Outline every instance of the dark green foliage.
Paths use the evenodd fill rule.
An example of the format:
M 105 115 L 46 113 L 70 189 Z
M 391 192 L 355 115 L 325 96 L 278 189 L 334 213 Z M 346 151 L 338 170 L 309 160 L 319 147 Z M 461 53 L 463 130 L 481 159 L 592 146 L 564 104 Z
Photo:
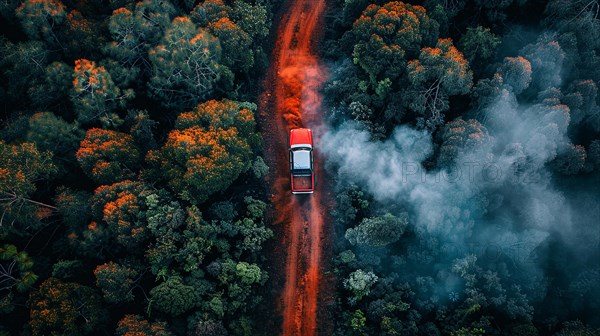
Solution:
M 45 67 L 45 74 L 39 84 L 29 87 L 29 94 L 33 106 L 43 109 L 53 106 L 66 104 L 69 100 L 72 85 L 73 75 L 73 68 L 62 62 L 54 62 Z
M 4 294 L 8 294 L 14 291 L 19 292 L 24 292 L 30 289 L 37 280 L 38 276 L 32 272 L 33 262 L 25 251 L 18 251 L 14 245 L 6 244 L 0 247 L 0 291 Z M 2 299 L 7 298 L 3 296 Z
M 350 298 L 351 302 L 355 302 L 359 300 L 370 293 L 371 286 L 378 281 L 378 277 L 374 273 L 370 272 L 366 272 L 360 269 L 349 274 L 348 278 L 344 280 L 344 287 L 350 291 L 354 296 Z
M 556 70 L 561 67 L 565 57 L 565 54 L 559 43 L 546 36 L 542 36 L 535 44 L 530 44 L 524 47 L 520 52 L 521 55 L 531 63 L 531 67 L 533 71 L 532 79 L 532 83 L 542 90 L 552 87 L 557 87 L 561 84 L 560 72 Z
M 63 187 L 59 187 L 57 190 L 57 195 L 55 201 L 59 213 L 62 217 L 64 223 L 73 231 L 78 230 L 88 224 L 91 216 L 90 199 L 92 195 L 85 191 L 79 191 L 73 190 Z
M 0 54 L 3 56 L 0 59 L 0 67 L 2 70 L 3 83 L 0 83 L 0 87 L 4 88 L 5 93 L 4 97 L 8 102 L 19 103 L 19 99 L 25 99 L 27 90 L 44 77 L 45 73 L 45 68 L 49 61 L 48 51 L 42 42 L 36 41 L 31 41 L 14 43 L 2 37 L 0 40 Z
M 329 162 L 334 172 L 337 200 L 333 214 L 336 233 L 334 267 L 337 279 L 337 301 L 334 315 L 335 335 L 518 335 L 595 334 L 598 319 L 587 313 L 588 307 L 597 307 L 598 293 L 590 286 L 597 278 L 597 253 L 582 245 L 590 230 L 595 232 L 597 216 L 586 216 L 591 210 L 596 214 L 598 194 L 591 186 L 597 184 L 599 119 L 597 84 L 600 79 L 598 50 L 598 1 L 497 1 L 427 0 L 420 16 L 418 6 L 392 1 L 348 1 L 335 3 L 323 46 L 330 65 L 330 77 L 323 89 L 331 123 L 326 140 L 345 135 L 333 150 L 326 142 L 323 151 L 335 152 L 341 144 L 349 157 L 373 157 L 373 166 L 350 162 Z M 418 161 L 402 147 L 401 137 L 416 126 L 431 132 L 432 154 Z M 542 250 L 543 239 L 531 239 L 529 229 L 549 233 L 578 231 L 577 238 L 547 238 L 549 250 Z M 358 141 L 343 123 L 348 119 L 358 132 L 368 132 L 368 142 Z M 419 167 L 413 179 L 404 180 L 406 163 Z M 439 27 L 440 36 L 421 32 L 419 24 Z M 410 221 L 398 226 L 385 224 L 408 214 Z M 450 184 L 444 178 L 457 171 L 462 177 Z M 397 197 L 391 197 L 385 188 L 397 191 Z M 382 152 L 370 155 L 364 147 Z M 580 318 L 585 323 L 563 323 Z M 377 159 L 385 161 L 378 170 Z M 492 178 L 494 169 L 502 171 Z
M 66 280 L 71 280 L 77 275 L 79 275 L 83 267 L 82 261 L 78 260 L 60 260 L 54 264 L 52 268 L 52 277 L 65 281 Z
M 581 127 L 582 125 L 587 126 L 596 131 L 600 130 L 600 125 L 598 116 L 600 113 L 600 108 L 597 104 L 597 91 L 598 91 L 596 82 L 588 79 L 589 80 L 578 80 L 573 82 L 569 85 L 568 92 L 562 100 L 571 109 L 571 125 L 574 126 Z
M 199 321 L 196 326 L 194 335 L 199 336 L 227 336 L 227 330 L 225 329 L 220 321 L 207 320 L 205 321 Z
M 481 65 L 485 62 L 490 60 L 495 56 L 498 47 L 500 43 L 500 39 L 495 34 L 491 32 L 489 28 L 485 28 L 481 26 L 477 26 L 476 28 L 469 27 L 465 33 L 460 37 L 459 44 L 460 49 L 464 54 L 466 58 L 471 64 L 472 68 L 474 64 Z
M 147 58 L 147 53 L 150 48 L 158 43 L 171 23 L 177 12 L 176 8 L 168 1 L 145 0 L 135 3 L 135 9 L 131 10 L 126 7 L 119 8 L 114 10 L 108 22 L 108 28 L 113 41 L 108 44 L 106 48 L 107 53 L 118 62 L 128 67 L 139 67 L 149 69 L 149 64 Z
M 222 64 L 234 71 L 246 72 L 253 66 L 254 60 L 253 54 L 248 51 L 252 43 L 251 36 L 228 18 L 222 18 L 217 21 L 209 23 L 208 28 L 211 34 L 212 34 L 219 39 L 222 49 Z
M 178 17 L 173 20 L 171 28 L 167 30 L 160 44 L 149 52 L 149 56 L 153 70 L 153 75 L 149 84 L 151 95 L 156 98 L 165 106 L 179 109 L 192 107 L 200 101 L 210 96 L 214 90 L 217 82 L 223 76 L 227 77 L 230 72 L 228 68 L 222 65 L 221 58 L 222 49 L 218 39 L 205 30 L 198 30 L 193 22 L 187 17 Z
M 53 152 L 53 161 L 55 165 L 59 170 L 61 174 L 65 174 L 68 170 L 73 168 L 76 164 L 75 156 L 74 154 L 79 147 L 79 142 L 84 138 L 84 132 L 79 128 L 77 124 L 71 124 L 66 122 L 61 118 L 56 116 L 50 112 L 39 112 L 29 118 L 29 127 L 26 136 L 26 140 L 35 144 L 41 150 Z
M 154 130 L 156 129 L 158 123 L 150 118 L 147 111 L 134 110 L 129 112 L 128 116 L 131 120 L 132 125 L 130 129 L 130 133 L 133 137 L 134 140 L 137 147 L 146 151 L 152 149 L 156 149 L 157 145 L 154 134 Z
M 575 145 L 571 144 L 565 148 L 564 152 L 560 154 L 554 162 L 558 171 L 563 174 L 568 175 L 572 175 L 576 174 L 582 170 L 585 164 L 586 159 L 587 155 L 584 147 L 580 145 Z
M 379 217 L 367 218 L 363 219 L 359 225 L 346 231 L 345 238 L 353 245 L 380 247 L 396 242 L 402 235 L 408 223 L 407 213 L 402 213 L 401 216 L 397 217 L 387 212 L 385 215 Z
M 152 289 L 150 293 L 151 297 L 151 303 L 156 310 L 173 315 L 178 315 L 187 311 L 196 305 L 196 301 L 197 301 L 194 287 L 182 283 L 182 278 L 174 276 L 168 278 L 168 279 L 156 287 Z

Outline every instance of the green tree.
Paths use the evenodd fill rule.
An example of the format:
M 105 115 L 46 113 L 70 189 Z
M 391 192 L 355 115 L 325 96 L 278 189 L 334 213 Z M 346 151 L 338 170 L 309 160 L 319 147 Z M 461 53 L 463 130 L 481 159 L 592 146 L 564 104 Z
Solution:
M 49 107 L 60 106 L 64 107 L 69 102 L 73 76 L 73 68 L 62 62 L 54 62 L 45 67 L 45 73 L 43 77 L 40 81 L 35 81 L 38 85 L 31 86 L 28 90 L 32 105 L 40 109 L 45 109 Z
M 173 21 L 171 26 L 158 46 L 150 50 L 149 56 L 153 69 L 153 74 L 149 84 L 150 94 L 167 107 L 183 108 L 192 106 L 202 99 L 207 98 L 214 90 L 216 84 L 224 73 L 231 72 L 225 66 L 221 65 L 221 47 L 218 40 L 208 32 L 204 30 L 198 30 L 188 17 L 177 17 Z
M 80 147 L 76 154 L 77 159 L 85 173 L 98 183 L 108 184 L 134 177 L 139 166 L 140 156 L 140 152 L 136 147 L 132 136 L 125 133 L 115 131 L 93 128 L 87 131 L 85 137 L 81 142 Z
M 80 276 L 83 272 L 83 262 L 80 260 L 63 260 L 61 259 L 54 264 L 52 268 L 52 277 L 57 278 L 64 281 L 73 279 L 78 276 Z
M 14 13 L 16 9 L 20 4 L 20 1 L 14 0 L 6 0 L 8 1 L 4 1 L 0 2 L 0 15 L 5 21 L 6 22 L 13 25 L 15 20 Z
M 237 262 L 231 259 L 228 259 L 220 263 L 220 272 L 219 276 L 220 286 L 224 291 L 223 295 L 219 300 L 225 307 L 224 311 L 229 315 L 233 316 L 238 311 L 244 312 L 249 306 L 249 298 L 257 295 L 253 292 L 252 288 L 260 285 L 264 285 L 268 278 L 268 274 L 257 265 L 244 262 Z M 257 296 L 253 299 L 259 299 Z
M 145 152 L 151 149 L 156 149 L 158 146 L 154 136 L 154 130 L 158 123 L 150 118 L 147 111 L 143 110 L 133 110 L 128 112 L 128 117 L 131 121 L 132 124 L 130 128 L 130 132 L 137 146 Z
M 503 80 L 502 76 L 496 72 L 493 77 L 489 78 L 485 78 L 478 81 L 474 87 L 471 93 L 471 100 L 472 98 L 471 106 L 479 111 L 483 110 L 487 107 L 489 107 L 492 103 L 496 102 L 498 97 L 502 94 L 506 94 L 506 89 L 504 89 Z
M 194 336 L 227 336 L 228 334 L 227 330 L 226 330 L 221 321 L 207 320 L 203 320 L 197 322 L 194 332 Z
M 91 214 L 91 210 L 89 201 L 92 195 L 89 192 L 81 190 L 74 190 L 60 186 L 57 190 L 57 194 L 55 198 L 56 206 L 60 215 L 62 216 L 63 223 L 67 225 L 72 232 L 76 231 L 88 224 L 90 222 Z
M 558 42 L 551 39 L 551 37 L 543 35 L 535 44 L 529 44 L 520 50 L 520 54 L 531 63 L 532 73 L 532 84 L 536 86 L 540 91 L 553 87 L 559 87 L 562 81 L 561 72 L 561 68 L 565 59 L 565 53 Z
M 77 59 L 75 63 L 71 100 L 77 112 L 79 121 L 84 124 L 92 123 L 97 120 L 101 121 L 103 125 L 115 127 L 122 123 L 121 118 L 114 112 L 116 108 L 124 106 L 126 100 L 133 98 L 134 94 L 132 90 L 126 90 L 122 93 L 120 88 L 115 85 L 110 75 L 103 66 L 96 66 L 95 62 L 84 59 Z
M 214 249 L 214 245 L 219 243 L 212 230 L 203 219 L 197 207 L 193 206 L 187 209 L 187 215 L 178 203 L 159 193 L 146 196 L 147 208 L 148 227 L 155 240 L 146 253 L 152 272 L 162 278 L 171 271 L 190 273 L 198 270 L 203 264 L 206 258 Z
M 195 203 L 200 203 L 206 200 L 209 196 L 226 188 L 242 173 L 248 170 L 251 166 L 252 148 L 258 144 L 259 138 L 254 129 L 255 123 L 252 111 L 242 107 L 237 103 L 227 100 L 216 101 L 212 100 L 197 106 L 193 111 L 183 113 L 178 117 L 174 130 L 169 133 L 166 144 L 158 151 L 151 151 L 148 155 L 149 160 L 160 166 L 162 174 L 166 177 L 171 189 L 185 199 Z
M 19 292 L 24 292 L 30 289 L 39 277 L 32 271 L 33 262 L 25 251 L 18 251 L 17 247 L 11 244 L 5 244 L 0 247 L 0 293 L 5 294 L 12 293 L 13 289 Z
M 544 25 L 554 31 L 575 34 L 577 42 L 581 49 L 591 50 L 598 49 L 600 37 L 599 15 L 600 5 L 597 1 L 581 1 L 559 0 L 550 0 L 545 7 L 545 17 L 543 21 Z
M 600 167 L 600 140 L 595 140 L 593 141 L 592 141 L 588 148 L 589 158 L 589 162 L 595 166 L 593 167 Z
M 70 334 L 68 335 L 88 334 L 94 331 L 105 321 L 106 313 L 101 306 L 100 296 L 90 288 L 77 283 L 63 282 L 54 278 L 49 278 L 40 285 L 39 290 L 32 292 L 29 299 L 30 313 L 29 325 L 33 335 Z
M 593 124 L 594 117 L 600 114 L 600 107 L 596 104 L 598 88 L 596 83 L 592 80 L 576 80 L 569 85 L 567 93 L 561 100 L 567 105 L 568 105 L 571 111 L 571 125 L 578 126 L 584 123 L 589 123 Z
M 473 68 L 475 63 L 479 66 L 492 59 L 496 53 L 498 47 L 501 39 L 491 32 L 489 28 L 485 28 L 481 26 L 477 26 L 476 28 L 468 27 L 466 33 L 461 36 L 458 44 L 461 50 L 464 54 L 466 58 L 470 63 Z
M 131 268 L 115 263 L 111 261 L 111 262 L 98 265 L 94 271 L 94 274 L 96 278 L 96 284 L 101 290 L 106 301 L 110 303 L 117 303 L 133 301 L 134 297 L 132 292 L 138 272 Z
M 449 109 L 449 96 L 469 93 L 472 86 L 473 75 L 463 54 L 454 47 L 451 39 L 439 39 L 435 48 L 423 48 L 418 59 L 410 61 L 407 68 L 410 86 L 407 90 L 406 103 L 411 109 L 421 115 L 426 116 L 421 119 L 421 126 L 433 129 L 444 123 L 442 113 Z
M 600 328 L 595 328 L 585 324 L 579 320 L 574 321 L 567 321 L 562 324 L 562 329 L 555 336 L 582 336 L 595 335 L 600 333 Z
M 506 11 L 509 6 L 513 4 L 514 0 L 504 0 L 489 2 L 491 1 L 479 0 L 475 0 L 475 5 L 479 11 L 485 15 L 491 22 L 504 22 L 507 16 Z M 523 5 L 527 0 L 519 0 L 518 3 Z
M 106 38 L 104 32 L 104 25 L 102 21 L 96 19 L 91 15 L 86 15 L 78 10 L 72 10 L 67 14 L 67 18 L 61 30 L 59 38 L 61 39 L 62 48 L 67 59 L 71 59 L 73 55 L 81 55 L 83 56 L 100 54 L 101 46 L 105 44 Z
M 0 84 L 0 88 L 4 88 L 5 92 L 4 98 L 8 102 L 19 105 L 23 104 L 23 99 L 28 91 L 38 83 L 42 82 L 45 76 L 45 70 L 49 57 L 49 52 L 41 41 L 30 41 L 18 43 L 13 43 L 4 38 L 0 38 L 0 52 L 1 56 L 0 61 L 1 77 L 4 81 Z
M 397 217 L 389 213 L 387 213 L 382 216 L 363 219 L 360 224 L 353 228 L 349 228 L 345 234 L 345 238 L 353 245 L 379 247 L 387 245 L 398 241 L 403 234 L 408 223 L 408 216 L 406 212 Z
M 407 59 L 417 56 L 421 46 L 432 45 L 436 41 L 438 33 L 438 24 L 427 16 L 425 8 L 396 1 L 392 1 L 382 6 L 373 4 L 368 6 L 354 23 L 352 31 L 355 41 L 353 52 L 354 63 L 359 65 L 369 76 L 372 84 L 386 78 L 394 80 L 404 71 Z
M 168 279 L 152 289 L 150 293 L 151 297 L 151 307 L 174 316 L 179 315 L 193 308 L 197 302 L 196 293 L 194 287 L 187 285 L 183 283 L 181 277 L 175 276 L 168 277 Z
M 234 1 L 234 7 L 231 15 L 233 19 L 242 30 L 248 34 L 255 42 L 268 36 L 269 31 L 271 24 L 271 22 L 268 11 L 265 5 L 258 3 L 253 5 L 248 2 L 242 0 Z
M 240 233 L 243 238 L 244 239 L 236 240 L 236 246 L 238 251 L 236 255 L 240 255 L 243 251 L 249 251 L 253 253 L 259 252 L 262 248 L 264 243 L 274 236 L 272 230 L 263 225 L 259 225 L 256 221 L 249 218 L 245 218 L 233 224 L 238 227 Z
M 65 173 L 71 170 L 76 162 L 74 154 L 79 147 L 79 142 L 83 139 L 84 133 L 76 123 L 68 123 L 61 118 L 56 116 L 50 112 L 39 112 L 29 117 L 29 127 L 25 139 L 29 142 L 35 143 L 37 148 L 44 151 L 51 151 L 53 154 L 53 161 L 55 166 L 61 168 L 61 173 Z
M 170 1 L 149 0 L 145 0 L 136 3 L 135 8 L 131 10 L 125 7 L 119 8 L 114 10 L 108 22 L 108 28 L 113 41 L 108 44 L 107 48 L 107 52 L 120 63 L 129 66 L 139 66 L 147 70 L 151 68 L 147 58 L 147 53 L 149 49 L 157 44 L 165 33 L 177 11 Z
M 374 273 L 369 271 L 367 272 L 361 269 L 359 269 L 349 274 L 349 278 L 345 279 L 343 283 L 345 288 L 352 292 L 353 296 L 350 300 L 352 302 L 356 302 L 360 300 L 365 296 L 369 295 L 372 286 L 378 281 L 378 277 Z
M 366 320 L 367 320 L 363 312 L 359 309 L 358 309 L 356 310 L 355 310 L 351 318 L 350 323 L 351 328 L 355 331 L 358 332 L 362 331 L 366 325 Z
M 584 147 L 580 145 L 569 144 L 556 158 L 553 163 L 556 169 L 561 173 L 565 175 L 574 175 L 580 172 L 584 168 L 587 155 Z

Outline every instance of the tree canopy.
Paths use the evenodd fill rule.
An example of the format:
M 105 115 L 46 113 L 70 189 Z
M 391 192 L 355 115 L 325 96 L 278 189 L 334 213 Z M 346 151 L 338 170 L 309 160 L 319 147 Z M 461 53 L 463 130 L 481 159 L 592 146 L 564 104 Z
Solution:
M 255 123 L 252 111 L 241 104 L 227 100 L 216 101 L 212 100 L 205 103 L 200 104 L 191 111 L 180 114 L 176 122 L 174 130 L 169 133 L 167 141 L 160 150 L 149 153 L 148 158 L 159 165 L 167 178 L 169 186 L 175 191 L 179 191 L 184 199 L 194 202 L 203 202 L 211 195 L 226 188 L 243 173 L 250 168 L 248 161 L 257 145 L 259 138 L 254 129 Z

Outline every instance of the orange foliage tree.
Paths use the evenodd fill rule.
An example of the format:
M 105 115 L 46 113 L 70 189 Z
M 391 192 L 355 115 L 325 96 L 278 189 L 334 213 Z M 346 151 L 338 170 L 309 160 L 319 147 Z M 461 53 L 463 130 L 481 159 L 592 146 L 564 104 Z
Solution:
M 255 131 L 255 121 L 252 111 L 235 102 L 227 100 L 216 101 L 212 100 L 199 105 L 192 111 L 183 113 L 178 117 L 174 130 L 169 133 L 166 144 L 158 151 L 150 151 L 147 157 L 149 161 L 160 167 L 163 175 L 168 181 L 169 186 L 184 199 L 194 203 L 199 203 L 204 201 L 211 195 L 228 187 L 242 173 L 250 167 L 253 153 L 253 147 L 259 144 L 259 136 Z
M 368 6 L 354 24 L 352 31 L 355 42 L 353 53 L 354 63 L 360 65 L 370 77 L 373 83 L 386 78 L 393 80 L 403 73 L 407 60 L 415 56 L 422 46 L 434 44 L 437 38 L 439 26 L 437 22 L 427 16 L 425 8 L 397 1 L 393 1 L 381 6 L 373 4 Z
M 96 128 L 92 128 L 87 131 L 85 137 L 81 142 L 80 147 L 76 154 L 77 159 L 86 174 L 99 183 L 107 184 L 133 177 L 139 165 L 140 153 L 134 144 L 133 137 L 128 134 L 115 131 Z
M 34 214 L 41 208 L 56 210 L 54 206 L 33 200 L 31 196 L 36 190 L 36 182 L 49 177 L 56 172 L 56 167 L 52 162 L 52 154 L 48 151 L 43 152 L 38 149 L 35 144 L 26 142 L 18 145 L 10 145 L 0 140 L 0 208 L 2 212 L 0 216 L 0 235 L 11 228 L 15 222 L 28 228 L 25 224 L 36 218 Z M 17 230 L 16 234 L 24 234 L 26 230 Z
M 111 303 L 115 303 L 132 301 L 134 298 L 132 291 L 135 284 L 135 278 L 137 275 L 137 271 L 126 266 L 115 263 L 111 261 L 97 266 L 94 272 L 96 279 L 96 285 L 102 289 L 103 295 L 106 301 Z
M 404 98 L 409 108 L 421 115 L 425 116 L 422 120 L 422 126 L 432 129 L 444 123 L 442 113 L 449 109 L 449 96 L 468 93 L 472 86 L 473 74 L 465 57 L 453 44 L 451 39 L 439 39 L 435 48 L 426 47 L 422 49 L 418 59 L 409 62 L 407 68 L 410 85 Z
M 457 156 L 466 152 L 473 153 L 479 148 L 491 139 L 486 128 L 478 121 L 474 119 L 464 120 L 459 118 L 446 124 L 442 131 L 442 144 L 440 148 L 440 153 L 438 159 L 438 165 L 445 167 L 451 166 Z
M 86 233 L 87 237 L 92 240 L 96 239 L 99 244 L 106 248 L 114 246 L 116 243 L 130 251 L 134 252 L 137 248 L 142 247 L 148 236 L 143 214 L 146 208 L 145 197 L 148 193 L 148 188 L 144 183 L 128 181 L 119 182 L 109 186 L 102 186 L 97 188 L 91 200 L 92 210 L 92 216 L 95 221 L 90 224 Z
M 33 335 L 56 335 L 60 334 L 67 335 L 88 334 L 95 330 L 105 319 L 106 313 L 101 307 L 101 301 L 99 296 L 95 291 L 88 287 L 75 283 L 66 283 L 54 278 L 49 278 L 42 283 L 37 291 L 31 293 L 29 301 L 30 311 L 30 318 L 29 323 Z
M 66 14 L 65 7 L 60 0 L 25 0 L 16 10 L 16 16 L 18 17 L 25 32 L 31 39 L 42 39 L 53 44 L 60 43 L 56 35 L 56 29 L 66 20 Z
M 173 334 L 167 329 L 166 323 L 160 322 L 151 323 L 146 320 L 141 316 L 137 315 L 125 315 L 118 323 L 116 331 L 116 335 L 121 336 L 168 336 Z

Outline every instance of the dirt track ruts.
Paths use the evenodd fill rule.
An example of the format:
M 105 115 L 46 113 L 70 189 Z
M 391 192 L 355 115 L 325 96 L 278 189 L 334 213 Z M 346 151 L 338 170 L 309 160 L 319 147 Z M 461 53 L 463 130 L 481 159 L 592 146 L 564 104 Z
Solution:
M 265 89 L 260 101 L 260 120 L 263 131 L 270 133 L 265 136 L 267 160 L 272 168 L 268 179 L 272 184 L 272 199 L 274 206 L 274 224 L 282 226 L 281 246 L 286 249 L 281 272 L 285 270 L 285 283 L 281 297 L 282 335 L 315 335 L 317 331 L 317 313 L 320 291 L 323 287 L 323 251 L 331 246 L 325 233 L 334 231 L 326 227 L 328 213 L 332 203 L 331 194 L 326 191 L 328 183 L 318 183 L 327 178 L 318 152 L 319 140 L 325 129 L 323 120 L 322 99 L 319 91 L 326 78 L 326 72 L 315 52 L 316 40 L 323 23 L 323 16 L 326 4 L 325 0 L 290 0 L 279 23 L 272 62 L 264 84 Z M 313 129 L 315 146 L 315 168 L 318 184 L 315 193 L 311 195 L 291 195 L 289 183 L 288 141 L 289 129 L 308 126 Z

